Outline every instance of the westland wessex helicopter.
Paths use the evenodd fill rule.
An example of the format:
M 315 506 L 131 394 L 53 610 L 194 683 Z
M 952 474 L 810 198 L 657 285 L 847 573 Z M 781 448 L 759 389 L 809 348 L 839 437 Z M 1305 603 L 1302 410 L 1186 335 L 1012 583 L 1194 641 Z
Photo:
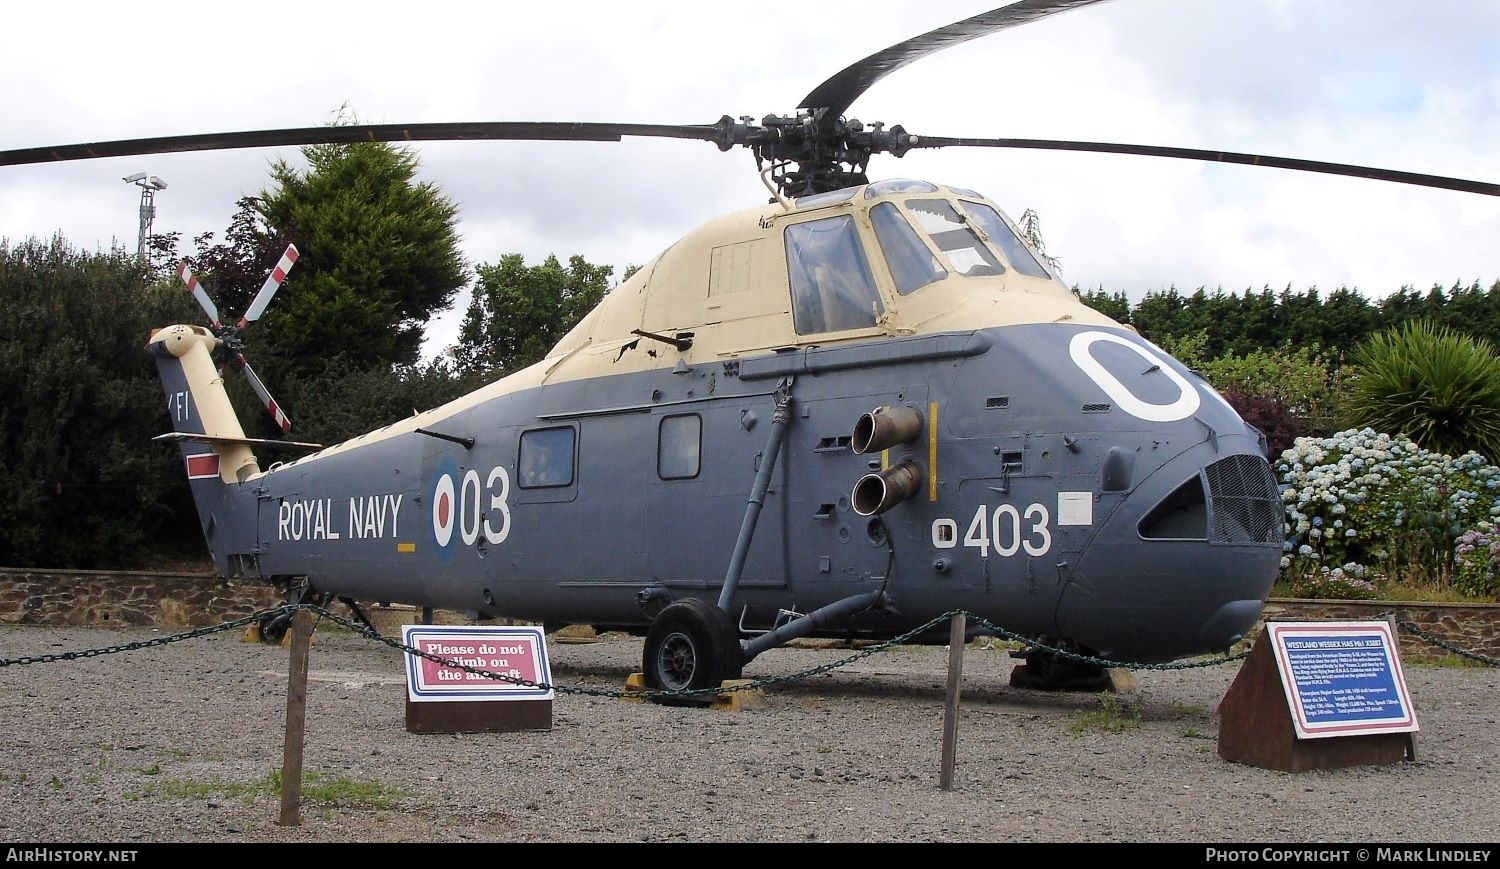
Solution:
M 1131 329 L 1083 304 L 993 200 L 967 189 L 917 179 L 868 180 L 870 156 L 937 147 L 1030 148 L 1108 152 L 1269 166 L 1500 195 L 1497 184 L 1287 158 L 1112 143 L 921 136 L 844 117 L 853 100 L 886 75 L 934 51 L 1099 0 L 1022 0 L 887 47 L 832 76 L 803 99 L 797 114 L 684 126 L 601 123 L 474 123 L 334 126 L 107 142 L 0 152 L 0 165 L 194 150 L 370 141 L 481 139 L 617 141 L 625 136 L 687 138 L 751 150 L 772 200 L 710 222 L 685 235 L 606 296 L 543 360 L 453 402 L 293 460 L 264 466 L 231 407 L 214 354 L 241 368 L 285 434 L 291 424 L 245 360 L 243 337 L 297 258 L 291 248 L 242 319 L 228 326 L 185 268 L 182 274 L 214 326 L 170 325 L 150 337 L 207 544 L 219 572 L 276 583 L 290 599 L 378 601 L 644 634 L 643 671 L 651 688 L 695 691 L 738 676 L 758 655 L 800 637 L 883 639 L 902 635 L 953 609 L 965 609 L 1036 643 L 1023 653 L 1029 685 L 1054 688 L 1096 678 L 1102 662 L 1158 662 L 1229 649 L 1255 626 L 1280 564 L 1285 513 L 1263 439 L 1200 377 Z M 946 642 L 946 628 L 917 639 Z

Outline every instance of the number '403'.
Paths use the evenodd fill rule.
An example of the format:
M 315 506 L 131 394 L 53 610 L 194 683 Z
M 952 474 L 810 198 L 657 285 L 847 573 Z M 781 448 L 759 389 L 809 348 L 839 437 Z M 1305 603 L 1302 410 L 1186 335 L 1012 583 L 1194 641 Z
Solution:
M 1012 504 L 997 505 L 992 509 L 987 505 L 980 504 L 969 522 L 961 543 L 967 548 L 979 548 L 981 557 L 988 557 L 992 549 L 998 557 L 1008 557 L 1024 550 L 1028 555 L 1039 556 L 1048 552 L 1051 546 L 1050 515 L 1046 507 L 1039 503 L 1032 503 L 1023 510 Z M 953 519 L 937 519 L 933 525 L 933 543 L 939 548 L 951 548 L 959 542 L 955 539 L 957 524 Z

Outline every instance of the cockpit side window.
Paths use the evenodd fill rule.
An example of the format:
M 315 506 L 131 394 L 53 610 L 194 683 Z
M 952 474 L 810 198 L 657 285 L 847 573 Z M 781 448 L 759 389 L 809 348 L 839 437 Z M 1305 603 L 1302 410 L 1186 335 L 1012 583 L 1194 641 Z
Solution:
M 899 294 L 907 295 L 928 284 L 947 277 L 947 272 L 900 213 L 896 206 L 890 203 L 880 203 L 870 210 L 874 230 Z
M 851 215 L 841 215 L 788 226 L 785 237 L 795 329 L 800 334 L 824 333 L 874 326 L 882 306 Z
M 1051 277 L 1027 247 L 1016 235 L 997 211 L 985 204 L 966 201 L 962 201 L 963 207 L 975 220 L 986 234 L 1000 249 L 1013 268 L 1022 274 L 1045 278 Z
M 912 199 L 905 204 L 920 228 L 926 232 L 945 255 L 954 270 L 966 276 L 999 275 L 1005 273 L 1005 268 L 974 231 L 967 224 L 968 217 L 959 213 L 949 201 L 938 199 Z

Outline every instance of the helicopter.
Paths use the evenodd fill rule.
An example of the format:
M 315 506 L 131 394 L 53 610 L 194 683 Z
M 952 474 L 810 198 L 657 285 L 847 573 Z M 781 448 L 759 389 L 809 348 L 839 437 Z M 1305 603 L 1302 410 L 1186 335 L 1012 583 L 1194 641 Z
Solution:
M 582 624 L 643 635 L 642 670 L 651 689 L 702 690 L 739 677 L 756 657 L 802 637 L 878 640 L 902 636 L 953 609 L 967 610 L 1034 643 L 1022 651 L 1025 685 L 1045 688 L 1097 684 L 1105 662 L 1161 662 L 1233 648 L 1256 625 L 1279 569 L 1286 518 L 1263 438 L 1201 377 L 1135 331 L 1084 304 L 996 202 L 971 189 L 912 177 L 870 178 L 869 161 L 927 148 L 1031 148 L 1235 163 L 1500 195 L 1500 185 L 1354 165 L 1198 149 L 1058 140 L 938 137 L 847 117 L 854 100 L 886 76 L 936 51 L 1102 0 L 1021 0 L 886 47 L 824 80 L 792 112 L 685 125 L 549 122 L 366 124 L 163 137 L 0 151 L 0 165 L 278 145 L 465 140 L 616 141 L 629 137 L 689 139 L 751 154 L 769 201 L 710 220 L 674 242 L 611 292 L 539 361 L 451 402 L 331 447 L 247 437 L 224 388 L 223 371 L 237 366 L 285 435 L 292 425 L 246 360 L 247 334 L 297 260 L 291 247 L 243 316 L 227 324 L 185 268 L 180 275 L 211 323 L 169 325 L 150 336 L 168 409 L 207 545 L 220 574 L 274 583 L 291 600 L 377 601 L 558 625 Z M 291 444 L 307 454 L 264 464 L 258 453 Z M 914 640 L 947 642 L 937 629 Z

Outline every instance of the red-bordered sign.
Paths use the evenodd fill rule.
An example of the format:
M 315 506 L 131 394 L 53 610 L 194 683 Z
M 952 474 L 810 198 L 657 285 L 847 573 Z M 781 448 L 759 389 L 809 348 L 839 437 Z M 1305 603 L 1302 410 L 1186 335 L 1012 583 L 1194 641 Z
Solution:
M 404 625 L 403 644 L 420 651 L 424 655 L 406 654 L 408 695 L 412 701 L 540 700 L 551 700 L 554 696 L 544 634 L 538 626 L 458 626 Z M 505 678 L 492 678 L 484 673 L 494 674 Z
M 1389 622 L 1273 622 L 1267 626 L 1298 739 L 1414 731 L 1419 729 L 1399 659 L 1397 642 Z

